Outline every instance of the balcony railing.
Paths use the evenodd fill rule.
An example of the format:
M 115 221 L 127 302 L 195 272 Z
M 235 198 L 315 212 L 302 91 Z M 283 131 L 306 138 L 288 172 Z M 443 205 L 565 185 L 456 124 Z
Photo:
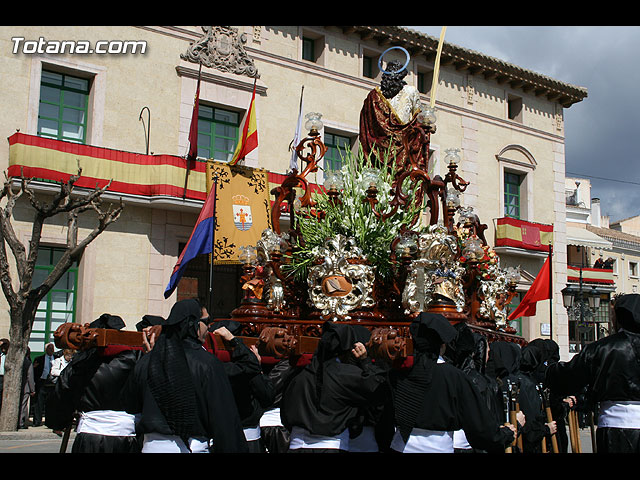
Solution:
M 521 220 L 507 217 L 497 219 L 495 247 L 513 247 L 527 250 L 548 252 L 553 240 L 553 225 L 549 225 Z
M 206 166 L 204 161 L 196 161 L 194 165 L 190 165 L 187 187 L 185 192 L 185 181 L 187 177 L 187 160 L 183 157 L 172 155 L 149 155 L 69 142 L 26 134 L 17 132 L 9 137 L 9 161 L 8 176 L 17 177 L 23 173 L 25 177 L 51 182 L 64 182 L 77 173 L 78 166 L 82 166 L 82 175 L 76 184 L 77 187 L 93 189 L 97 185 L 101 187 L 111 181 L 108 191 L 114 194 L 151 198 L 156 197 L 168 197 L 200 201 L 204 201 L 206 197 Z M 286 176 L 268 171 L 269 190 L 280 185 Z M 318 185 L 310 184 L 311 191 L 317 191 L 321 189 Z
M 613 269 L 587 268 L 582 268 L 582 281 L 584 284 L 595 285 L 614 285 Z M 567 282 L 572 283 L 580 283 L 581 268 L 577 266 L 573 266 L 567 265 Z

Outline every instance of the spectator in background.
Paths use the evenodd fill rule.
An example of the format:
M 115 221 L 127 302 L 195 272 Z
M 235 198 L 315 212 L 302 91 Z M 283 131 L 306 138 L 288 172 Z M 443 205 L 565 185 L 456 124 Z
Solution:
M 22 392 L 20 414 L 18 424 L 18 429 L 28 429 L 28 423 L 30 400 L 35 394 L 35 383 L 33 365 L 30 356 L 30 349 L 27 348 L 23 364 L 22 387 Z
M 33 426 L 41 426 L 45 413 L 45 407 L 47 398 L 53 389 L 54 385 L 49 377 L 54 359 L 62 355 L 62 351 L 56 352 L 54 343 L 48 343 L 45 347 L 45 351 L 43 355 L 36 357 L 33 362 L 34 373 L 36 385 L 36 390 L 35 401 L 33 407 Z
M 55 359 L 52 363 L 51 370 L 50 374 L 51 380 L 55 385 L 63 369 L 68 365 L 72 358 L 75 352 L 75 350 L 68 348 L 62 350 L 62 355 Z
M 5 361 L 10 342 L 7 338 L 2 338 L 0 341 L 0 409 L 2 405 L 4 371 Z

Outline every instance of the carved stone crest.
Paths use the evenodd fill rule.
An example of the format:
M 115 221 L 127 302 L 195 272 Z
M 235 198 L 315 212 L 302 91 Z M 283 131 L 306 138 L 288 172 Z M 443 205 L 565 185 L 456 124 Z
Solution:
M 246 75 L 253 78 L 260 78 L 257 69 L 245 50 L 246 33 L 239 34 L 238 29 L 228 26 L 202 26 L 204 35 L 190 45 L 186 53 L 180 55 L 182 59 L 226 72 L 242 75 Z

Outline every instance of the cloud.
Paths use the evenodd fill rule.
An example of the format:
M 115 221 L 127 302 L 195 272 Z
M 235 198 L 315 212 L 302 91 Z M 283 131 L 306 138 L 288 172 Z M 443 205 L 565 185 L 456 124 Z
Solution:
M 636 157 L 636 146 L 640 125 L 640 64 L 637 60 L 637 47 L 640 43 L 640 26 L 447 26 L 445 41 L 492 56 L 516 65 L 573 85 L 587 88 L 587 98 L 565 110 L 565 150 L 566 170 L 574 176 L 584 176 L 592 181 L 592 197 L 600 197 L 602 213 L 609 211 L 613 220 L 640 215 L 640 185 L 615 181 L 620 180 L 640 183 L 640 163 Z M 441 26 L 414 26 L 410 28 L 439 38 Z

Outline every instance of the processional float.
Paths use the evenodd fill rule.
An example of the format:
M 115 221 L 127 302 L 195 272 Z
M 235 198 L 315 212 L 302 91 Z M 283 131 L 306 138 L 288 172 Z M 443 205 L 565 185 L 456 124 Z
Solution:
M 514 268 L 501 269 L 497 253 L 488 245 L 484 234 L 487 227 L 469 207 L 461 206 L 461 196 L 469 185 L 457 172 L 460 161 L 459 149 L 446 149 L 444 177 L 430 172 L 430 138 L 436 132 L 434 102 L 416 111 L 400 128 L 388 133 L 391 140 L 385 150 L 371 143 L 365 113 L 370 94 L 361 113 L 361 148 L 358 153 L 345 152 L 344 165 L 340 171 L 324 171 L 324 190 L 311 193 L 309 176 L 317 172 L 327 149 L 321 138 L 321 114 L 307 113 L 308 134 L 295 148 L 301 169 L 292 169 L 280 186 L 272 189 L 271 228 L 264 230 L 258 244 L 241 248 L 243 299 L 230 318 L 242 325 L 241 337 L 249 344 L 255 344 L 263 356 L 277 359 L 314 353 L 325 320 L 364 326 L 371 331 L 370 347 L 374 354 L 401 361 L 412 355 L 409 324 L 422 311 L 442 314 L 453 324 L 464 322 L 491 341 L 498 340 L 526 343 L 507 323 L 508 305 L 516 293 L 520 273 Z M 121 333 L 119 339 L 110 341 L 112 333 L 77 324 L 65 324 L 56 335 L 56 344 L 75 348 L 122 343 L 142 347 L 142 332 Z M 209 335 L 206 346 L 213 351 L 222 351 L 226 348 L 220 336 Z M 282 211 L 289 211 L 288 230 L 281 231 Z M 386 104 L 381 95 L 376 101 Z

